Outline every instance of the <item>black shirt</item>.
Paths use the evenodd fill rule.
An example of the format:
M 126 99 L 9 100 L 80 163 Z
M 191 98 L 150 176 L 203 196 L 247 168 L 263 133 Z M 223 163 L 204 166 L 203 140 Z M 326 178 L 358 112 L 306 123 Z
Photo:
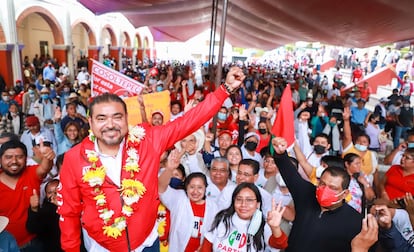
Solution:
M 301 252 L 305 251 L 310 252 L 332 252 L 351 251 L 351 240 L 360 232 L 362 223 L 362 215 L 345 203 L 340 207 L 334 210 L 330 211 L 321 212 L 321 208 L 315 197 L 316 187 L 312 184 L 301 177 L 287 155 L 279 155 L 275 154 L 274 158 L 277 166 L 292 196 L 295 205 L 296 215 L 291 232 L 289 236 L 287 252 Z

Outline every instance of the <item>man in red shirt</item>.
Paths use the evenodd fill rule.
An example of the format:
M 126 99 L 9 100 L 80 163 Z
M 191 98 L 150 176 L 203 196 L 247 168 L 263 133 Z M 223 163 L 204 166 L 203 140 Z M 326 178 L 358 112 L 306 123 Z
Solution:
M 357 83 L 358 81 L 362 80 L 363 76 L 363 71 L 360 66 L 361 65 L 357 65 L 355 70 L 352 73 L 352 78 L 351 78 L 353 83 Z
M 232 67 L 229 72 L 223 85 L 180 118 L 161 126 L 149 126 L 145 124 L 128 127 L 126 104 L 118 96 L 111 94 L 105 94 L 95 97 L 90 106 L 90 123 L 92 134 L 66 153 L 60 176 L 61 182 L 58 195 L 59 207 L 62 249 L 68 252 L 80 250 L 80 236 L 82 228 L 87 251 L 159 251 L 159 246 L 156 221 L 159 202 L 157 179 L 161 154 L 175 143 L 198 129 L 217 113 L 226 98 L 240 86 L 245 77 L 242 70 L 237 67 Z
M 361 92 L 361 98 L 365 99 L 367 102 L 369 99 L 369 97 L 372 92 L 370 87 L 368 86 L 368 82 L 366 81 L 364 81 L 363 86 L 359 88 L 360 94 Z
M 28 209 L 30 206 L 30 197 L 34 194 L 39 193 L 41 183 L 51 169 L 55 155 L 54 151 L 49 146 L 44 146 L 42 140 L 39 146 L 33 148 L 38 148 L 43 157 L 39 165 L 26 166 L 27 152 L 26 146 L 19 141 L 12 140 L 1 145 L 0 150 L 0 160 L 2 169 L 0 171 L 0 194 L 2 198 L 0 205 L 0 216 L 7 216 L 10 220 L 6 230 L 14 236 L 20 248 L 35 248 L 36 245 L 34 241 L 35 235 L 28 232 L 25 227 L 28 216 Z

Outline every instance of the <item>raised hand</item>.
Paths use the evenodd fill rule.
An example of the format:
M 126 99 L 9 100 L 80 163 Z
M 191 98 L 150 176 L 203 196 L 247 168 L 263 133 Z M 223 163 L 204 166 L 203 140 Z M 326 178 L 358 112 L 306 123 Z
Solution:
M 414 200 L 412 194 L 408 192 L 408 194 L 407 192 L 404 198 L 404 201 L 406 206 L 405 209 L 408 213 L 410 216 L 414 214 Z
M 343 118 L 343 120 L 349 120 L 351 115 L 350 107 L 348 106 L 346 107 L 344 107 Z
M 40 146 L 39 150 L 43 158 L 47 159 L 48 160 L 53 160 L 55 157 L 55 153 L 51 147 L 49 146 L 45 146 L 43 140 L 44 139 L 40 139 Z
M 31 197 L 30 198 L 30 205 L 31 209 L 33 212 L 37 212 L 39 208 L 40 203 L 40 199 L 38 194 L 36 190 L 37 189 L 33 189 L 33 193 Z
M 387 206 L 383 205 L 375 205 L 374 208 L 376 211 L 378 215 L 378 224 L 383 228 L 387 229 L 391 228 L 392 222 L 392 216 L 390 211 Z
M 172 170 L 176 169 L 179 166 L 180 162 L 180 152 L 176 149 L 175 149 L 171 151 L 167 159 L 167 161 L 166 168 Z
M 271 212 L 270 210 L 267 214 L 267 222 L 268 224 L 272 229 L 280 227 L 281 222 L 283 214 L 286 208 L 287 207 L 282 207 L 282 205 L 280 201 L 276 206 L 275 199 L 272 199 L 272 205 Z
M 245 105 L 243 105 L 239 107 L 239 119 L 242 120 L 247 121 L 247 115 L 248 113 L 245 107 Z
M 234 90 L 240 87 L 241 85 L 241 84 L 245 78 L 245 76 L 242 70 L 238 67 L 232 67 L 228 73 L 227 74 L 225 82 L 228 85 Z
M 205 135 L 205 142 L 209 142 L 209 143 L 213 141 L 214 139 L 214 134 L 210 132 L 207 132 Z
M 284 138 L 280 137 L 276 137 L 272 139 L 272 144 L 274 149 L 277 154 L 282 154 L 286 151 L 287 147 L 288 147 L 287 142 Z
M 60 107 L 56 107 L 54 117 L 54 121 L 56 122 L 60 121 L 62 117 L 62 113 Z
M 378 225 L 376 219 L 372 214 L 368 214 L 362 221 L 362 226 L 361 230 L 359 234 L 355 236 L 351 242 L 352 251 L 368 251 L 368 250 L 378 239 Z
M 192 100 L 189 100 L 187 104 L 185 105 L 184 109 L 184 113 L 188 112 L 188 111 L 194 107 L 194 99 L 190 99 Z

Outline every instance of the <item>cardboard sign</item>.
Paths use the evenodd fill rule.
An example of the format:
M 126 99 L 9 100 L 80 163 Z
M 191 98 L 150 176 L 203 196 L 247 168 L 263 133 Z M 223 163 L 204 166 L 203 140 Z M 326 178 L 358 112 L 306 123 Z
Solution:
M 130 97 L 141 93 L 145 86 L 141 83 L 115 70 L 104 65 L 97 61 L 93 60 L 91 61 L 93 62 L 91 71 L 92 77 L 91 79 L 92 97 L 105 93 L 111 93 L 116 94 L 121 97 Z
M 143 95 L 144 102 L 147 119 L 150 124 L 151 120 L 152 112 L 161 112 L 164 116 L 163 124 L 167 123 L 170 119 L 170 95 L 169 91 L 164 91 L 160 92 L 152 93 Z M 131 125 L 135 125 L 142 122 L 142 116 L 140 110 L 140 106 L 136 96 L 130 97 L 123 99 L 127 105 L 128 115 L 128 123 Z

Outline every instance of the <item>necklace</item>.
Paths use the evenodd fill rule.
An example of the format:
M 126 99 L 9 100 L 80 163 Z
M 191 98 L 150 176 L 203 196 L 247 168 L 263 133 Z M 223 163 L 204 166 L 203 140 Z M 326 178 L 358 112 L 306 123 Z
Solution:
M 99 213 L 99 217 L 103 222 L 103 233 L 107 236 L 115 239 L 122 236 L 122 232 L 126 229 L 126 221 L 134 212 L 134 205 L 138 203 L 146 191 L 145 185 L 134 176 L 139 173 L 140 169 L 138 164 L 139 160 L 139 156 L 137 152 L 137 148 L 145 136 L 145 129 L 139 126 L 130 127 L 130 125 L 126 144 L 126 148 L 127 157 L 125 165 L 121 168 L 129 174 L 128 178 L 122 179 L 119 191 L 122 198 L 122 210 L 120 216 L 114 216 L 115 212 L 109 206 L 107 202 L 106 195 L 102 188 L 106 175 L 106 168 L 102 165 L 98 165 L 99 159 L 98 154 L 93 150 L 85 150 L 85 153 L 89 162 L 91 163 L 91 167 L 85 172 L 82 178 L 83 182 L 88 183 L 92 189 L 92 193 L 96 202 L 97 210 Z M 95 137 L 90 130 L 89 139 L 93 142 L 95 141 Z

